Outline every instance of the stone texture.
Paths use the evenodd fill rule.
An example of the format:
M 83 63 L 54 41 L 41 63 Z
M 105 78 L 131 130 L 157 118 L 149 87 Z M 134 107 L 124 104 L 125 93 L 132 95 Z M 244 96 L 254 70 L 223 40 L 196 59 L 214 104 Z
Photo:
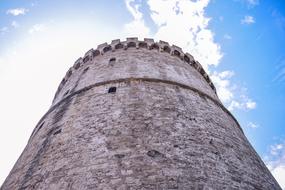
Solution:
M 148 49 L 153 42 L 149 40 L 146 48 L 138 48 L 139 40 L 130 37 L 129 41 L 136 43 L 135 47 L 128 47 L 128 42 L 122 42 L 124 48 L 107 50 L 103 51 L 108 44 L 100 45 L 100 55 L 96 54 L 96 58 L 89 55 L 98 50 L 90 50 L 84 58 L 79 60 L 67 73 L 57 92 L 51 108 L 42 118 L 33 132 L 25 149 L 0 189 L 118 189 L 194 189 L 198 190 L 223 189 L 263 189 L 268 190 L 281 189 L 258 155 L 247 140 L 238 124 L 231 114 L 224 108 L 210 84 L 200 72 L 191 64 L 173 54 L 154 49 Z M 118 39 L 111 44 L 113 48 L 117 44 L 122 43 Z M 108 93 L 110 87 L 116 87 L 116 92 Z M 108 62 L 112 57 L 115 61 Z

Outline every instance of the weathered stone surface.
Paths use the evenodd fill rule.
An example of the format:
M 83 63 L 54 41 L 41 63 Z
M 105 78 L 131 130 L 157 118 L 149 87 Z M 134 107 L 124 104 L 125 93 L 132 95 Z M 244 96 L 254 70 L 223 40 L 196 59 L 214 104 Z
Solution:
M 76 66 L 61 85 L 56 95 L 52 106 L 36 127 L 25 149 L 4 183 L 1 189 L 131 189 L 206 189 L 264 189 L 268 190 L 281 189 L 264 164 L 249 143 L 235 119 L 221 104 L 214 90 L 200 73 L 192 66 L 174 55 L 154 49 L 140 48 L 136 46 L 109 51 L 90 59 L 84 63 L 76 62 Z M 107 44 L 100 45 L 102 51 Z M 118 40 L 112 43 L 122 43 Z M 109 63 L 112 58 L 116 59 Z

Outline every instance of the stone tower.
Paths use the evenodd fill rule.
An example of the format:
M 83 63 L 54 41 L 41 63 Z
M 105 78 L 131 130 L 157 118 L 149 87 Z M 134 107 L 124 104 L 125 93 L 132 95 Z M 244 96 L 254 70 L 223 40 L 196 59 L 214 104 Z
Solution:
M 178 46 L 171 46 L 166 42 L 155 43 L 151 38 L 140 41 L 136 38 L 129 38 L 125 41 L 115 40 L 110 44 L 104 43 L 95 50 L 88 51 L 83 58 L 79 58 L 68 72 L 60 84 L 51 107 L 38 123 L 33 132 L 26 147 L 2 186 L 1 190 L 32 189 L 105 189 L 147 189 L 218 190 L 222 189 L 265 190 L 280 190 L 280 187 L 246 138 L 237 121 L 218 99 L 214 85 L 199 63 L 189 53 L 183 53 Z

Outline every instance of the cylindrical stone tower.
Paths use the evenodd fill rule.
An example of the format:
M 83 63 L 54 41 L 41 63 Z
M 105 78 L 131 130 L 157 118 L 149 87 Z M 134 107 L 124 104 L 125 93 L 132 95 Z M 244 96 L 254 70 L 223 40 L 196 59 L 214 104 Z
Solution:
M 51 107 L 39 122 L 32 134 L 25 149 L 2 186 L 1 190 L 32 189 L 128 189 L 169 189 L 200 190 L 207 189 L 280 190 L 280 187 L 244 135 L 242 130 L 234 117 L 222 104 L 217 96 L 214 85 L 199 63 L 189 53 L 183 53 L 179 47 L 170 45 L 166 42 L 155 43 L 151 38 L 140 41 L 136 38 L 129 38 L 125 41 L 115 40 L 110 44 L 106 43 L 98 46 L 96 50 L 91 49 L 70 68 L 59 87 Z

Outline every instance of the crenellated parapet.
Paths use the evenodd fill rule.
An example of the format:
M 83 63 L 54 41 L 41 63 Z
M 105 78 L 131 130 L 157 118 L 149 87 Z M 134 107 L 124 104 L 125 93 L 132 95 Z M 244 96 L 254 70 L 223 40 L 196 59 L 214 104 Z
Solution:
M 131 38 L 127 38 L 126 41 L 120 41 L 120 39 L 113 40 L 110 44 L 105 43 L 98 45 L 96 49 L 91 49 L 85 53 L 85 55 L 76 60 L 73 66 L 69 69 L 58 88 L 56 95 L 59 92 L 73 72 L 78 69 L 86 63 L 93 60 L 100 56 L 103 56 L 105 53 L 120 50 L 126 50 L 130 48 L 144 49 L 167 53 L 173 56 L 178 58 L 182 61 L 196 69 L 203 77 L 207 82 L 212 89 L 216 93 L 215 87 L 209 76 L 205 71 L 202 66 L 198 61 L 194 59 L 192 55 L 188 53 L 184 53 L 180 47 L 174 45 L 170 46 L 168 42 L 162 41 L 156 42 L 152 39 L 146 38 L 142 41 L 138 40 L 135 36 Z

